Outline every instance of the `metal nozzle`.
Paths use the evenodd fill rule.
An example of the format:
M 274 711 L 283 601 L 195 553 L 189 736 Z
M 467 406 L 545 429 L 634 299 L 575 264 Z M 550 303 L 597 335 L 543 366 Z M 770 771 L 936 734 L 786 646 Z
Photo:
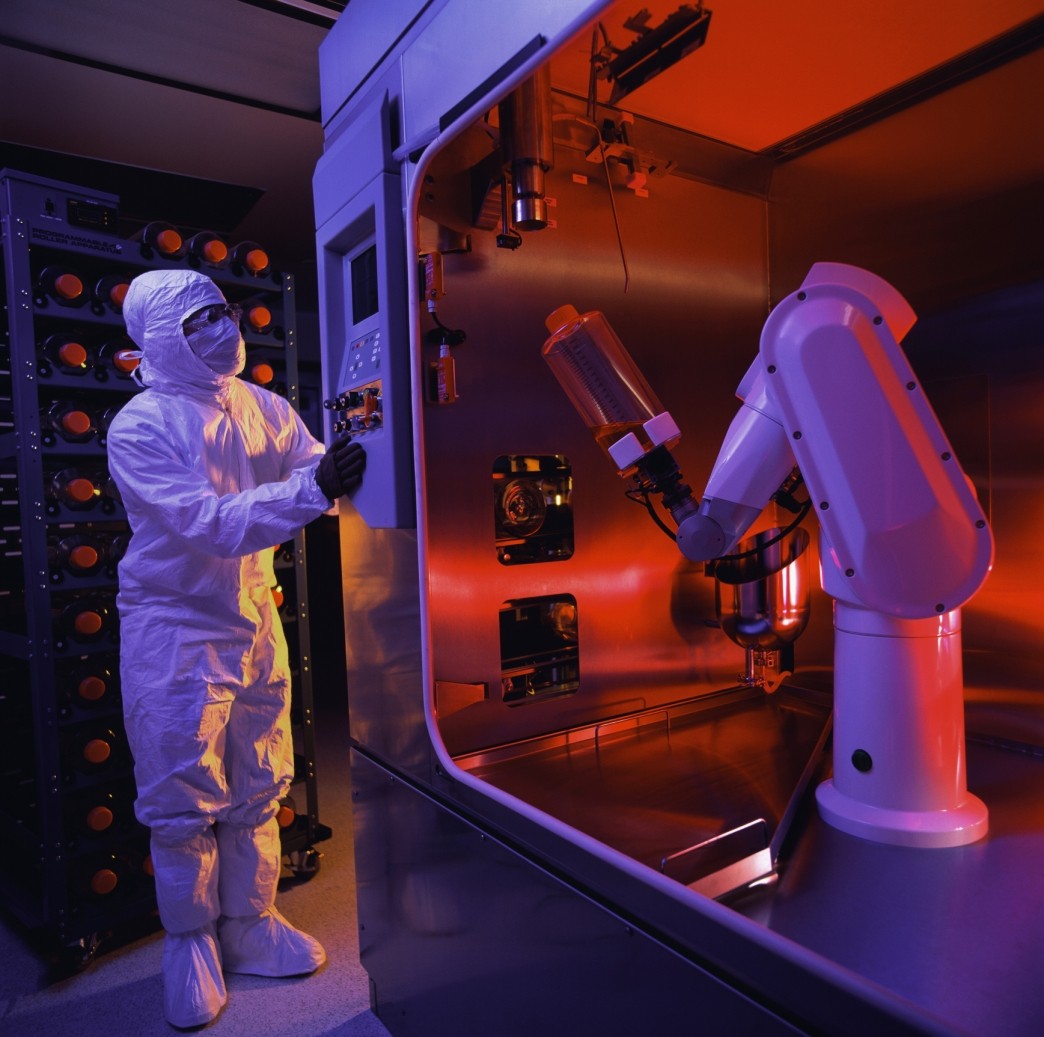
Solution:
M 512 220 L 515 226 L 524 230 L 543 229 L 548 223 L 544 173 L 553 166 L 553 145 L 550 67 L 545 64 L 500 104 L 502 147 L 505 159 L 511 165 L 512 195 Z
M 717 612 L 723 631 L 739 646 L 763 651 L 780 649 L 794 641 L 808 624 L 810 600 L 806 551 L 809 544 L 809 534 L 799 527 L 783 537 L 779 529 L 770 529 L 740 542 L 737 554 L 720 559 L 715 566 Z

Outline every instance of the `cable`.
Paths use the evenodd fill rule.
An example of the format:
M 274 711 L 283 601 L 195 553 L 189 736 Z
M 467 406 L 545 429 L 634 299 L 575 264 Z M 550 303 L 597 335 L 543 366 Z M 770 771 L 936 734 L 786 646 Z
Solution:
M 714 561 L 718 562 L 729 562 L 754 556 L 760 553 L 765 549 L 781 541 L 800 525 L 811 509 L 812 501 L 810 499 L 803 503 L 800 510 L 794 520 L 777 534 L 760 545 L 742 552 L 722 556 Z
M 429 313 L 438 330 L 432 329 L 428 334 L 429 341 L 452 346 L 462 344 L 466 339 L 466 333 L 461 329 L 451 329 L 440 321 L 436 312 L 433 308 L 429 308 Z
M 625 496 L 636 503 L 643 504 L 654 522 L 675 544 L 677 540 L 676 534 L 672 531 L 655 511 L 649 492 L 636 489 L 626 491 Z
M 591 118 L 584 118 L 573 113 L 564 113 L 552 116 L 553 122 L 570 121 L 593 130 L 596 136 L 596 145 L 606 179 L 615 233 L 624 274 L 624 293 L 628 291 L 630 275 L 614 192 L 602 132 L 598 125 Z
M 811 510 L 812 502 L 810 497 L 801 504 L 795 518 L 777 534 L 758 546 L 742 552 L 725 555 L 711 561 L 715 564 L 726 561 L 730 562 L 751 557 L 782 541 L 802 523 Z M 677 536 L 656 512 L 648 490 L 638 488 L 625 491 L 625 495 L 628 499 L 645 507 L 654 522 L 672 541 L 677 542 Z

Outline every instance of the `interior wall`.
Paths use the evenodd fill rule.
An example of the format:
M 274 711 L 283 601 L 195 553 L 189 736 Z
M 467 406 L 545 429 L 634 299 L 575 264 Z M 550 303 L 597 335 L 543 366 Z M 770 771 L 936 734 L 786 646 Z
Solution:
M 780 166 L 773 175 L 768 219 L 772 301 L 796 289 L 812 261 L 825 260 L 859 264 L 887 278 L 906 296 L 920 316 L 904 347 L 989 515 L 996 542 L 995 566 L 981 591 L 964 610 L 965 669 L 968 685 L 1013 686 L 1044 693 L 1044 671 L 1039 650 L 1044 638 L 1040 588 L 1044 583 L 1044 553 L 1039 534 L 1044 521 L 1044 356 L 1040 346 L 1044 315 L 1044 209 L 1039 205 L 1044 178 L 1044 137 L 1024 118 L 1026 98 L 1037 96 L 1044 77 L 1044 54 L 1038 51 Z
M 1038 97 L 1044 78 L 1044 51 L 1038 50 L 776 167 L 771 183 L 769 228 L 772 302 L 795 290 L 812 262 L 823 260 L 861 263 L 900 287 L 921 316 L 977 294 L 1044 275 L 1044 252 L 1039 248 L 1044 217 L 1039 201 L 1044 174 L 1044 142 L 1027 99 Z
M 767 307 L 764 199 L 674 175 L 654 180 L 643 198 L 616 182 L 617 233 L 603 167 L 586 161 L 583 152 L 557 146 L 548 188 L 554 227 L 525 234 L 518 250 L 496 248 L 493 232 L 471 231 L 471 251 L 444 256 L 445 295 L 438 303 L 439 321 L 468 335 L 454 350 L 459 400 L 451 405 L 426 404 L 423 412 L 433 667 L 436 682 L 486 686 L 488 696 L 448 715 L 440 710 L 440 728 L 452 753 L 508 742 L 734 685 L 745 656 L 715 625 L 714 581 L 682 559 L 675 546 L 625 493 L 626 487 L 541 359 L 545 316 L 564 303 L 603 311 L 662 402 L 684 431 L 674 456 L 699 496 L 736 406 L 735 387 L 754 356 Z M 572 469 L 575 549 L 570 559 L 504 566 L 495 553 L 492 469 L 498 455 L 565 455 Z M 575 597 L 578 613 L 580 687 L 574 694 L 511 706 L 501 701 L 498 614 L 504 601 L 562 593 Z M 468 226 L 470 169 L 490 140 L 477 128 L 475 150 L 463 139 L 431 168 L 422 215 L 444 226 Z M 437 346 L 428 345 L 426 363 L 437 357 Z

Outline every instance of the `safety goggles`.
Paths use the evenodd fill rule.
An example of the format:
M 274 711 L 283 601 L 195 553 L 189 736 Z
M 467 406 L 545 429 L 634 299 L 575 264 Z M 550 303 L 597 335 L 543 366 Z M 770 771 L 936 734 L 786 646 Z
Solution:
M 242 316 L 242 307 L 233 303 L 213 304 L 202 309 L 183 321 L 183 331 L 187 336 L 202 330 L 226 317 L 238 324 Z

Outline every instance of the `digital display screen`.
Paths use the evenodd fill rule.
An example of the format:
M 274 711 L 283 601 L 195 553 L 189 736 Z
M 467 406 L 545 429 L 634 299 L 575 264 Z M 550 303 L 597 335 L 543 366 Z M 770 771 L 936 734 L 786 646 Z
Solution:
M 117 210 L 113 207 L 94 202 L 85 201 L 69 198 L 67 202 L 67 216 L 70 226 L 82 227 L 90 229 L 112 232 L 116 231 L 118 220 Z
M 375 243 L 351 260 L 351 277 L 352 319 L 354 325 L 378 312 L 377 253 L 377 247 Z

